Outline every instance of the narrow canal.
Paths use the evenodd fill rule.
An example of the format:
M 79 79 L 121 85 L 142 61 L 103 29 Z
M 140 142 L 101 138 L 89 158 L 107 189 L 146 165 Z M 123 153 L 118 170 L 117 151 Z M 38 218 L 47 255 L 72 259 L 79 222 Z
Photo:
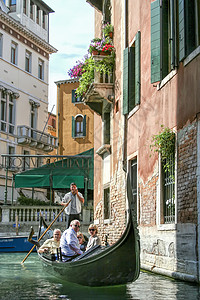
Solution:
M 166 300 L 176 299 L 181 300 L 193 300 L 200 299 L 200 293 L 198 285 L 177 281 L 164 277 L 144 272 L 141 272 L 139 279 L 134 283 L 121 286 L 103 288 L 90 288 L 64 282 L 45 273 L 39 260 L 36 253 L 30 255 L 23 266 L 20 263 L 26 255 L 22 253 L 13 254 L 0 254 L 0 300 L 28 300 L 47 299 L 88 300 L 110 299 L 117 300 L 122 299 L 147 300 Z

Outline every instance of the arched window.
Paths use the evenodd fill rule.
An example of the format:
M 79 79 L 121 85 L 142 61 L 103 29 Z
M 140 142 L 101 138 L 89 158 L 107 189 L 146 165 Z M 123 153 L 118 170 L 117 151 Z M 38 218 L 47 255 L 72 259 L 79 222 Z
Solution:
M 86 135 L 86 115 L 84 116 L 80 115 L 76 115 L 78 116 L 72 117 L 72 136 L 73 138 L 78 137 L 85 137 Z

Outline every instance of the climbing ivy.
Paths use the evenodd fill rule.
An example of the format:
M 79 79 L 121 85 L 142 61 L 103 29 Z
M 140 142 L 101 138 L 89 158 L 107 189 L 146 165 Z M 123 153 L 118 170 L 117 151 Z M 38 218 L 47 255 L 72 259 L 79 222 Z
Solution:
M 171 172 L 171 158 L 173 158 L 173 162 L 175 165 L 175 158 L 174 160 L 175 152 L 175 134 L 171 129 L 166 127 L 165 129 L 163 125 L 161 125 L 162 130 L 158 133 L 160 134 L 154 135 L 152 137 L 152 143 L 150 146 L 151 151 L 157 152 L 161 154 L 161 157 L 163 165 L 165 172 L 169 171 L 170 174 Z

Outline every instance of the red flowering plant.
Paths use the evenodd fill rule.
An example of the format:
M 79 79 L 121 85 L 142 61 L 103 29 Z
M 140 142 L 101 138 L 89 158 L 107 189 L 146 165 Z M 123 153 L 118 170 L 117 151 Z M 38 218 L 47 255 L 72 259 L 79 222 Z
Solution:
M 85 63 L 80 61 L 77 61 L 75 66 L 73 66 L 70 70 L 69 68 L 68 74 L 70 77 L 71 78 L 77 78 L 81 77 L 84 72 L 83 68 Z
M 102 48 L 102 52 L 109 53 L 110 53 L 114 50 L 114 46 L 110 44 L 104 44 L 106 45 Z

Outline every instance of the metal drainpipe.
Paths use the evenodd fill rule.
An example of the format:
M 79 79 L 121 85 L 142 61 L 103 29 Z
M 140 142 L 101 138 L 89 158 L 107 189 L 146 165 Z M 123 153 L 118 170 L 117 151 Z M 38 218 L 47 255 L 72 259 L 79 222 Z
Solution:
M 123 143 L 123 169 L 126 173 L 127 171 L 127 128 L 128 126 L 127 115 L 124 115 L 124 126 Z M 128 34 L 127 25 L 128 15 L 127 17 L 128 11 L 128 0 L 124 0 L 124 13 L 125 11 L 124 20 L 124 47 L 125 49 L 128 45 Z
M 59 155 L 59 149 L 60 145 L 59 140 L 59 133 L 60 125 L 59 127 L 60 121 L 60 84 L 58 84 L 57 87 L 57 121 L 58 119 L 57 126 L 57 134 L 58 142 L 57 155 Z

